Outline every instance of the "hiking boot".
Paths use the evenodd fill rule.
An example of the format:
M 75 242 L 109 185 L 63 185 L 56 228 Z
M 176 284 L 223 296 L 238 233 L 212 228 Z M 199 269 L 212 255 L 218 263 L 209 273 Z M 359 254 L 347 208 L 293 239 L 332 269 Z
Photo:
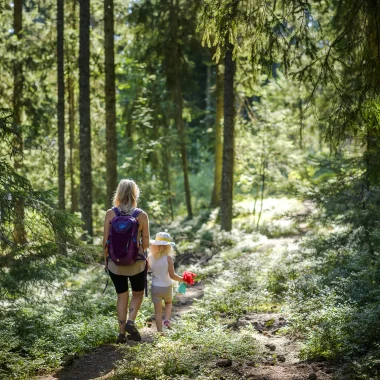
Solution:
M 117 341 L 116 339 L 116 344 L 119 344 L 126 343 L 126 338 L 125 334 L 120 333 L 118 336 Z
M 137 341 L 141 341 L 141 336 L 134 322 L 130 320 L 128 320 L 125 326 L 125 331 L 129 334 L 127 337 L 128 340 Z

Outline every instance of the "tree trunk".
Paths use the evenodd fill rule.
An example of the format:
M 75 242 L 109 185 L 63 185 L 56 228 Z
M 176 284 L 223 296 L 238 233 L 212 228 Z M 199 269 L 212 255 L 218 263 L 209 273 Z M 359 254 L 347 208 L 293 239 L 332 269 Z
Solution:
M 78 198 L 77 187 L 75 177 L 76 167 L 76 163 L 78 159 L 77 154 L 76 131 L 75 125 L 76 125 L 75 93 L 75 83 L 74 72 L 76 64 L 72 61 L 76 54 L 76 49 L 71 46 L 66 49 L 66 57 L 68 69 L 67 74 L 68 107 L 69 137 L 69 166 L 70 186 L 70 190 L 71 212 L 73 213 L 78 211 Z M 75 31 L 77 19 L 76 14 L 76 0 L 72 0 L 72 11 L 70 16 L 72 21 L 72 27 Z
M 208 128 L 212 125 L 211 119 L 211 106 L 212 108 L 211 101 L 211 86 L 212 68 L 211 64 L 207 64 L 206 88 L 206 96 L 205 100 L 206 102 L 206 111 L 204 121 L 205 126 Z
M 14 72 L 13 107 L 14 114 L 13 119 L 14 124 L 21 127 L 22 121 L 22 107 L 23 85 L 24 81 L 23 72 L 23 64 L 21 60 L 16 60 L 13 70 Z M 26 244 L 26 234 L 24 221 L 25 217 L 24 200 L 20 198 L 15 200 L 15 218 L 14 231 L 13 233 L 16 244 Z M 23 139 L 22 132 L 20 127 L 16 135 L 15 142 L 15 147 L 14 166 L 16 171 L 20 171 L 23 166 Z M 23 19 L 22 16 L 23 0 L 14 0 L 14 32 L 19 41 L 22 37 L 22 23 Z
M 80 137 L 80 205 L 82 217 L 84 224 L 84 229 L 89 236 L 93 237 L 92 216 L 92 180 L 91 171 L 92 167 L 91 154 L 91 134 L 90 111 L 90 52 L 89 48 L 90 44 L 90 0 L 80 0 L 80 36 L 79 59 L 79 91 Z
M 105 94 L 106 116 L 106 201 L 106 207 L 111 207 L 113 195 L 117 185 L 117 151 L 116 128 L 116 106 L 115 83 L 114 43 L 114 17 L 113 13 L 114 9 L 113 0 L 104 0 L 104 36 L 105 58 Z
M 175 6 L 172 2 L 171 12 L 172 28 L 173 57 L 174 81 L 174 89 L 173 89 L 175 113 L 175 121 L 179 134 L 182 165 L 184 180 L 184 186 L 188 219 L 192 219 L 193 217 L 191 201 L 191 197 L 189 181 L 188 166 L 186 139 L 185 126 L 182 115 L 183 111 L 183 101 L 180 75 L 181 77 L 180 66 L 180 47 L 178 35 L 178 17 L 179 1 L 175 0 Z
M 216 89 L 215 93 L 216 99 L 216 109 L 215 132 L 215 155 L 214 184 L 211 202 L 211 207 L 216 207 L 220 205 L 221 197 L 222 164 L 223 151 L 222 124 L 224 108 L 223 85 L 224 75 L 223 70 L 223 66 L 221 63 L 217 65 Z
M 223 153 L 222 184 L 221 215 L 221 228 L 226 231 L 230 231 L 232 227 L 233 186 L 234 158 L 234 123 L 235 109 L 234 84 L 235 64 L 232 53 L 233 51 L 233 45 L 229 43 L 227 49 L 224 60 L 225 71 L 224 76 L 224 130 Z
M 171 221 L 175 220 L 174 219 L 173 201 L 172 188 L 171 174 L 170 170 L 171 164 L 171 154 L 172 148 L 165 148 L 161 150 L 162 154 L 162 175 L 166 184 L 166 190 L 168 195 L 167 200 L 168 207 Z M 163 121 L 164 129 L 164 133 L 167 137 L 170 133 L 170 127 L 169 129 L 170 122 L 168 116 L 167 118 L 164 111 L 164 115 Z
M 70 73 L 68 75 L 68 100 L 69 110 L 68 114 L 69 118 L 69 164 L 70 186 L 71 212 L 78 212 L 78 204 L 77 189 L 75 179 L 75 123 L 75 95 L 74 82 L 72 77 Z
M 58 196 L 58 205 L 60 209 L 65 210 L 65 95 L 64 72 L 64 0 L 57 0 L 57 72 L 58 94 L 57 114 L 58 124 L 58 187 L 59 191 Z

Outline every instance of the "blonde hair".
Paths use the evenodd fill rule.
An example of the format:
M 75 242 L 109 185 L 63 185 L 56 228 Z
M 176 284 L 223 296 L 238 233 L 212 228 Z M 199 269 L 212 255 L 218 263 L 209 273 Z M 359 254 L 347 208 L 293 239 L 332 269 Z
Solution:
M 113 205 L 121 210 L 122 212 L 127 213 L 131 211 L 132 209 L 137 207 L 137 203 L 139 198 L 140 190 L 136 183 L 131 179 L 122 179 L 119 183 L 113 199 Z
M 169 256 L 173 257 L 175 254 L 171 244 L 163 245 L 159 245 L 151 244 L 149 252 L 149 256 L 151 256 L 155 258 L 156 259 L 158 259 L 164 256 Z

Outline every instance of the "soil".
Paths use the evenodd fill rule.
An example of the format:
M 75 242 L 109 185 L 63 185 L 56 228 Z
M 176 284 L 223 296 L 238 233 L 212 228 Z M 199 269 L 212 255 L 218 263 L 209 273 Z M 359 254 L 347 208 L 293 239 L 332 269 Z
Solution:
M 333 378 L 334 367 L 322 358 L 317 362 L 300 361 L 299 354 L 303 344 L 295 337 L 284 336 L 278 333 L 279 329 L 287 324 L 287 316 L 279 313 L 274 308 L 273 312 L 263 313 L 249 313 L 227 327 L 236 330 L 251 325 L 255 330 L 254 334 L 259 344 L 259 355 L 244 364 L 228 360 L 220 360 L 215 362 L 215 366 L 224 367 L 226 378 L 268 380 L 328 380 Z M 78 358 L 68 358 L 66 366 L 53 375 L 41 376 L 37 380 L 103 380 L 112 377 L 118 360 L 122 359 L 122 354 L 116 345 L 106 345 L 98 348 Z M 176 301 L 173 305 L 173 315 L 178 317 L 191 310 L 192 300 L 203 297 L 203 284 L 199 282 L 187 290 L 186 294 L 176 296 Z M 281 249 L 290 244 L 295 244 L 295 239 L 287 238 L 285 239 L 269 239 L 257 249 L 257 253 L 277 247 Z M 156 329 L 153 321 L 151 326 L 141 329 L 142 341 L 147 342 L 151 341 Z M 268 266 L 277 259 L 274 251 Z M 219 379 L 223 380 L 223 376 Z

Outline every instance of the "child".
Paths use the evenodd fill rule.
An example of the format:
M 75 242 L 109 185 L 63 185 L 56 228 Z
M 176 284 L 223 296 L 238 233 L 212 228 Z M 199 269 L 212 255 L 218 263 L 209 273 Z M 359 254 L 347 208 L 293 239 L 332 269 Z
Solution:
M 170 326 L 170 319 L 172 308 L 172 279 L 181 282 L 183 281 L 183 277 L 178 276 L 174 271 L 173 256 L 174 255 L 172 247 L 171 238 L 169 234 L 164 232 L 160 232 L 156 234 L 155 240 L 151 244 L 148 260 L 149 265 L 152 275 L 152 280 L 151 295 L 155 310 L 155 319 L 158 332 L 162 332 L 162 299 L 165 303 L 165 318 L 163 323 L 168 329 Z

